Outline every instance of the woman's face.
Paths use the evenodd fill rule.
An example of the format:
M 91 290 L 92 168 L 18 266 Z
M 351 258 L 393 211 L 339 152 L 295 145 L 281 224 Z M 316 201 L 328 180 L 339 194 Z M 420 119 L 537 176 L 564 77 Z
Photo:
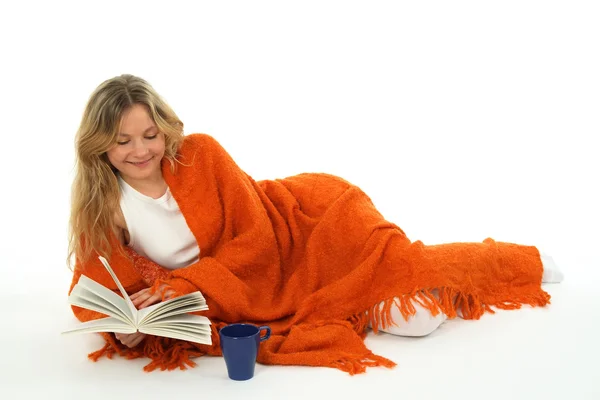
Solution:
M 161 163 L 165 150 L 165 141 L 164 134 L 159 132 L 157 127 L 148 113 L 145 105 L 135 104 L 124 113 L 116 145 L 106 152 L 110 162 L 121 174 L 125 180 L 139 180 L 154 179 L 161 175 Z

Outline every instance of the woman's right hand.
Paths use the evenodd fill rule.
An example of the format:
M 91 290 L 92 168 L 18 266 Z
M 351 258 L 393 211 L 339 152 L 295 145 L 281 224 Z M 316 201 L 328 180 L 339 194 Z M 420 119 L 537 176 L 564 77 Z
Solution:
M 131 295 L 130 298 L 137 309 L 141 309 L 157 303 L 161 301 L 162 295 L 161 296 L 162 291 L 165 287 L 162 285 L 159 292 L 152 294 L 150 292 L 150 288 L 143 289 Z M 131 334 L 115 333 L 115 337 L 123 344 L 130 348 L 133 348 L 143 341 L 146 335 L 139 332 Z M 170 289 L 165 295 L 167 299 L 171 298 L 174 292 Z
M 147 335 L 140 332 L 130 334 L 116 333 L 115 332 L 115 337 L 123 344 L 130 348 L 132 348 L 136 346 L 143 341 L 146 336 Z

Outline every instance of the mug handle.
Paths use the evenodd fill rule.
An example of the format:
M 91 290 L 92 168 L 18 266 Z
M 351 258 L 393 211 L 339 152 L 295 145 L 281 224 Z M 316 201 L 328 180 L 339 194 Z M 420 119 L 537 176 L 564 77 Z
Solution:
M 259 329 L 259 335 L 261 330 L 266 330 L 266 334 L 265 335 L 260 337 L 260 340 L 261 342 L 268 339 L 269 338 L 271 334 L 271 330 L 269 326 L 260 326 Z

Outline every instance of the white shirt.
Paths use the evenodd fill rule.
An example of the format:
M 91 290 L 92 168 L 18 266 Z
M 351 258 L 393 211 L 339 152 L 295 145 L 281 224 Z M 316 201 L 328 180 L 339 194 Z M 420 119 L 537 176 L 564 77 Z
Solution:
M 130 238 L 129 245 L 139 254 L 166 268 L 173 269 L 183 268 L 198 261 L 200 252 L 197 242 L 169 189 L 159 199 L 154 199 L 139 192 L 124 181 L 121 176 L 118 176 L 121 193 L 120 204 L 125 220 Z

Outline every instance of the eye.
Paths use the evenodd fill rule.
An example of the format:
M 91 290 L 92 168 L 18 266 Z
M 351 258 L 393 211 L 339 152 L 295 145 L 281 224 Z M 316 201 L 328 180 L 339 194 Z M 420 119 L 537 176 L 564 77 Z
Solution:
M 146 137 L 146 138 L 151 140 L 156 138 L 158 135 L 159 134 L 154 134 L 156 135 Z
M 118 145 L 124 145 L 130 142 L 128 141 L 124 141 L 122 142 L 117 142 Z

